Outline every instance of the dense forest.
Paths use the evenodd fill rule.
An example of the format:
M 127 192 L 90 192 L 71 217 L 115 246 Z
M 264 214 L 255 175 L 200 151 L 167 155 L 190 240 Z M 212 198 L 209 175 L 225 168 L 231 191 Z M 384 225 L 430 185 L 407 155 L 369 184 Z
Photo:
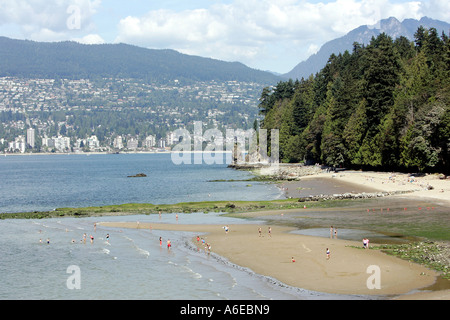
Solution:
M 259 108 L 264 118 L 261 122 L 261 129 L 280 129 L 280 159 L 285 162 L 320 163 L 336 167 L 427 172 L 437 171 L 450 173 L 450 41 L 446 34 L 439 35 L 434 28 L 427 29 L 419 27 L 412 42 L 403 36 L 394 40 L 384 33 L 372 38 L 371 42 L 365 46 L 354 42 L 352 53 L 347 51 L 338 55 L 331 55 L 326 65 L 321 71 L 307 79 L 280 82 L 273 88 L 265 88 L 261 94 Z

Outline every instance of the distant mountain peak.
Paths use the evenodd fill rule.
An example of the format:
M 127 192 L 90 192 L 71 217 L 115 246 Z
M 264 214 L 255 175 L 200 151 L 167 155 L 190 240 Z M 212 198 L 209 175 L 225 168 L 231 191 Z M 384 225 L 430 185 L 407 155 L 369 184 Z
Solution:
M 372 38 L 377 36 L 383 32 L 395 39 L 402 36 L 414 41 L 414 34 L 421 25 L 426 28 L 436 28 L 440 35 L 443 31 L 448 34 L 450 27 L 450 23 L 432 19 L 428 17 L 423 17 L 419 20 L 413 19 L 406 19 L 401 22 L 396 17 L 388 17 L 390 18 L 380 20 L 379 22 L 373 25 L 362 25 L 352 30 L 344 36 L 327 42 L 322 46 L 318 52 L 312 55 L 305 61 L 301 62 L 289 72 L 281 76 L 284 78 L 289 78 L 296 79 L 307 78 L 312 74 L 319 72 L 326 64 L 331 54 L 337 54 L 352 50 L 354 41 L 363 44 L 368 44 Z

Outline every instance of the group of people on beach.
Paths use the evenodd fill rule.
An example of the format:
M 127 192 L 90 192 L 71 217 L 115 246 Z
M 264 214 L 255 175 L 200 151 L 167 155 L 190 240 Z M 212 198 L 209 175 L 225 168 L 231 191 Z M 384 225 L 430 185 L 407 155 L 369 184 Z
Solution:
M 170 249 L 172 246 L 171 241 L 169 238 L 167 241 L 167 249 L 171 250 Z M 159 237 L 159 244 L 161 248 L 162 246 L 162 237 Z
M 87 240 L 87 233 L 83 233 L 82 239 L 79 241 L 84 244 L 85 244 Z M 90 242 L 92 245 L 94 242 L 94 237 L 92 234 L 89 236 Z M 109 234 L 107 234 L 106 236 L 106 240 L 109 244 Z M 47 238 L 45 242 L 48 244 L 50 244 L 50 238 Z M 75 243 L 76 241 L 72 237 L 71 242 L 71 243 Z M 94 233 L 96 230 L 96 223 L 94 223 Z M 40 238 L 39 241 L 39 243 L 43 243 L 42 238 Z M 39 233 L 42 233 L 42 230 L 39 230 Z M 68 231 L 67 227 L 65 231 L 68 232 L 69 230 Z
M 197 241 L 197 246 L 199 246 L 201 241 L 202 246 L 204 246 L 204 248 L 205 252 L 210 253 L 211 251 L 211 244 L 207 243 L 205 239 L 204 238 L 200 238 L 199 236 L 196 237 Z
M 272 231 L 271 227 L 269 225 L 268 230 L 268 236 L 271 237 Z M 258 229 L 259 237 L 262 237 L 262 229 L 260 226 Z
M 50 244 L 50 240 L 51 239 L 47 238 L 46 243 L 49 244 Z M 39 238 L 39 243 L 43 243 L 41 238 L 40 240 Z

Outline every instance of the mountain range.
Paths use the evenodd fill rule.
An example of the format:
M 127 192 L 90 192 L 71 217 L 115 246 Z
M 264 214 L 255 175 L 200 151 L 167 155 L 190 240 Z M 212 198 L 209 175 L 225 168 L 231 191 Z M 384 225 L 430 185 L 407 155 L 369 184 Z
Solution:
M 376 37 L 383 32 L 395 39 L 402 36 L 414 41 L 414 34 L 421 25 L 426 29 L 435 28 L 440 35 L 443 31 L 448 35 L 450 28 L 449 23 L 424 17 L 419 20 L 411 19 L 406 19 L 401 22 L 397 19 L 393 17 L 387 19 L 382 20 L 374 26 L 363 25 L 351 31 L 344 36 L 325 43 L 316 54 L 311 55 L 307 60 L 301 62 L 289 72 L 280 76 L 287 79 L 296 79 L 307 78 L 312 74 L 319 72 L 326 64 L 331 54 L 337 55 L 346 51 L 352 52 L 354 42 L 366 45 L 370 43 L 372 37 Z
M 227 62 L 214 59 L 183 54 L 174 50 L 164 49 L 148 49 L 126 44 L 106 44 L 88 45 L 70 41 L 58 42 L 38 42 L 27 40 L 18 40 L 0 36 L 0 76 L 11 76 L 29 78 L 65 78 L 69 79 L 92 78 L 136 78 L 161 83 L 176 80 L 185 81 L 231 81 L 254 82 L 267 85 L 276 83 L 280 78 L 269 72 L 252 69 L 239 62 Z
M 419 20 L 406 19 L 402 22 L 392 17 L 381 21 L 374 26 L 363 25 L 353 30 L 344 36 L 325 43 L 318 52 L 299 64 L 286 74 L 276 75 L 270 72 L 250 68 L 239 62 L 229 62 L 208 58 L 183 54 L 171 49 L 148 49 L 126 44 L 107 44 L 87 45 L 71 41 L 57 42 L 41 42 L 12 39 L 5 37 L 0 37 L 0 77 L 7 76 L 30 78 L 65 78 L 69 79 L 92 78 L 136 78 L 161 83 L 175 80 L 194 81 L 231 81 L 254 82 L 265 85 L 274 85 L 281 80 L 306 78 L 320 71 L 326 64 L 331 54 L 339 54 L 347 50 L 351 51 L 355 42 L 362 44 L 368 44 L 372 38 L 383 32 L 395 39 L 400 36 L 405 36 L 410 40 L 414 40 L 414 34 L 421 25 L 426 28 L 436 28 L 439 34 L 443 32 L 448 33 L 450 29 L 449 23 L 424 17 Z

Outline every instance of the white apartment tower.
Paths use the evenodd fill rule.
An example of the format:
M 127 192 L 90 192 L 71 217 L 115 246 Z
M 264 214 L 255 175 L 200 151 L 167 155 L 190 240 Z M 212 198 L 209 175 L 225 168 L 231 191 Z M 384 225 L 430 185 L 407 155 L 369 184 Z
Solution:
M 28 129 L 27 130 L 27 144 L 33 148 L 35 147 L 35 129 L 31 128 L 30 128 Z
M 154 135 L 150 135 L 146 137 L 145 144 L 147 148 L 151 148 L 155 146 L 156 142 L 156 137 Z
M 118 136 L 114 139 L 113 143 L 113 147 L 117 149 L 123 149 L 123 143 L 122 136 Z

